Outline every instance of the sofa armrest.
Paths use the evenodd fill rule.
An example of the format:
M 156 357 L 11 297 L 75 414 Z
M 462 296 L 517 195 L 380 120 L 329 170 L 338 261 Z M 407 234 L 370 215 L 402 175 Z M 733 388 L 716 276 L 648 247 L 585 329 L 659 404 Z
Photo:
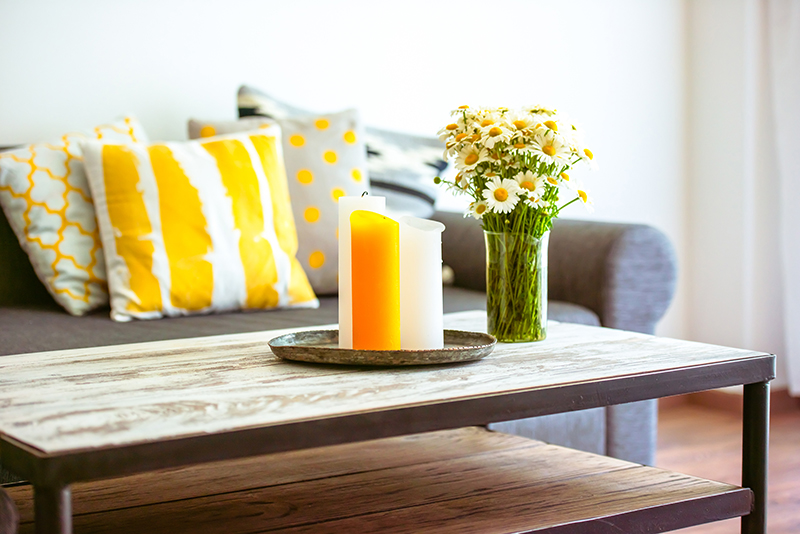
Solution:
M 550 235 L 548 285 L 549 298 L 581 305 L 595 312 L 604 326 L 653 334 L 657 322 L 662 318 L 674 294 L 677 274 L 674 250 L 665 235 L 656 229 L 647 225 L 607 223 L 561 219 L 555 221 Z M 454 270 L 456 286 L 485 291 L 485 250 L 482 230 L 476 220 L 464 219 L 460 213 L 436 212 L 432 218 L 445 224 L 446 229 L 443 235 L 443 261 Z

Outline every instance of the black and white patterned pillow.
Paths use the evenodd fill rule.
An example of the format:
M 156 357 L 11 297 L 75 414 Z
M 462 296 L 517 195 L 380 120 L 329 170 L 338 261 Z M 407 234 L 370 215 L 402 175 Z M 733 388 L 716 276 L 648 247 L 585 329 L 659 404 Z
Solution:
M 443 145 L 437 138 L 413 135 L 375 128 L 367 127 L 364 135 L 367 148 L 367 167 L 371 188 L 374 194 L 386 197 L 387 212 L 392 216 L 407 215 L 429 217 L 434 211 L 434 206 L 440 189 L 432 180 L 447 168 L 448 164 L 442 157 Z M 252 116 L 263 116 L 279 120 L 293 116 L 313 114 L 312 112 L 289 105 L 276 99 L 257 89 L 243 85 L 238 92 L 238 109 L 240 118 Z

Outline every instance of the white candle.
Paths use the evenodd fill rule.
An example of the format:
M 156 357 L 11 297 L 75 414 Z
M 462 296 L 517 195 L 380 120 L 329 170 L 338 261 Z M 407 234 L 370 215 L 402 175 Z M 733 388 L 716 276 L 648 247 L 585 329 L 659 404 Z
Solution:
M 339 347 L 351 349 L 353 345 L 352 336 L 352 289 L 351 266 L 351 245 L 350 216 L 353 211 L 360 210 L 372 211 L 383 215 L 385 211 L 385 197 L 367 195 L 360 197 L 340 197 L 338 202 L 339 272 L 338 276 L 339 286 Z
M 401 349 L 434 349 L 443 347 L 442 253 L 441 236 L 445 226 L 439 222 L 408 216 L 400 217 L 400 309 Z

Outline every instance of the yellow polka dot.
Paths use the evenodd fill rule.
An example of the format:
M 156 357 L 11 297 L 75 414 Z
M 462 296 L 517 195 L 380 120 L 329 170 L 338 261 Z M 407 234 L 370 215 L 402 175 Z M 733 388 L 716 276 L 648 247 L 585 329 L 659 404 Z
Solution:
M 360 182 L 362 179 L 362 174 L 360 170 L 356 168 L 351 171 L 352 178 L 357 182 Z
M 328 128 L 330 124 L 328 120 L 323 118 L 322 118 L 315 120 L 315 125 L 317 129 L 322 130 L 324 130 Z
M 335 164 L 338 158 L 337 154 L 333 151 L 329 150 L 325 152 L 324 151 L 323 158 L 327 163 L 331 164 Z
M 269 123 L 264 123 L 259 126 L 259 129 L 267 129 L 271 127 L 271 124 Z
M 339 229 L 337 226 L 336 231 L 336 238 L 338 241 L 339 237 Z
M 307 169 L 302 169 L 297 172 L 297 179 L 300 183 L 305 185 L 313 183 L 313 175 L 311 171 Z
M 299 147 L 303 146 L 305 144 L 305 140 L 303 136 L 299 134 L 292 134 L 294 135 L 290 136 L 289 141 L 292 146 Z
M 339 198 L 343 196 L 345 196 L 345 191 L 340 188 L 334 188 L 332 191 L 332 197 L 334 202 L 338 203 Z
M 351 130 L 347 130 L 349 131 L 345 132 L 343 137 L 345 142 L 349 143 L 350 144 L 354 144 L 357 140 L 355 132 Z
M 317 269 L 323 266 L 325 262 L 325 255 L 320 251 L 315 251 L 310 254 L 309 259 L 309 266 L 314 269 Z
M 216 131 L 214 127 L 210 125 L 206 125 L 201 128 L 200 132 L 200 136 L 201 138 L 212 137 L 216 135 Z
M 314 223 L 318 221 L 320 216 L 320 212 L 318 208 L 312 206 L 305 209 L 304 213 L 304 217 L 306 221 L 310 223 Z

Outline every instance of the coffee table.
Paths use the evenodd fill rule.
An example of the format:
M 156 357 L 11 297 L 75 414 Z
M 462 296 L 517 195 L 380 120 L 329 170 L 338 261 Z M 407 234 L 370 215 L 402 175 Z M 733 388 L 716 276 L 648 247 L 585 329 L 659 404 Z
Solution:
M 71 533 L 71 483 L 120 476 L 165 468 L 479 425 L 493 422 L 623 403 L 744 384 L 743 450 L 743 490 L 735 491 L 737 506 L 727 517 L 742 516 L 742 532 L 765 533 L 769 382 L 774 376 L 775 357 L 770 354 L 564 323 L 551 323 L 545 342 L 499 345 L 489 357 L 474 363 L 428 367 L 371 369 L 291 363 L 277 360 L 265 342 L 287 330 L 0 357 L 0 451 L 3 463 L 34 484 L 37 533 Z M 484 331 L 485 312 L 464 312 L 446 315 L 445 328 Z M 695 514 L 697 523 L 711 520 L 692 499 L 676 499 L 670 513 Z M 563 528 L 557 532 L 603 531 L 589 530 Z M 716 502 L 731 504 L 721 494 Z

